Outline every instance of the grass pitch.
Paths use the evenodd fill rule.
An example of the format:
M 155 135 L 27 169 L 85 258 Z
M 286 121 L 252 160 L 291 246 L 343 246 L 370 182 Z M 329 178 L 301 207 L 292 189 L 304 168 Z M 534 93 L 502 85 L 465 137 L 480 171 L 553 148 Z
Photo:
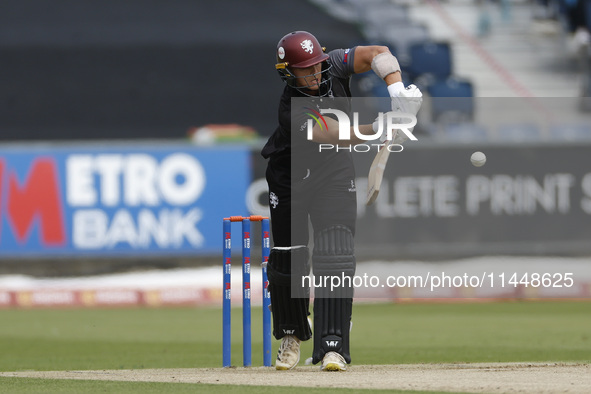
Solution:
M 591 348 L 591 302 L 507 302 L 503 303 L 446 304 L 358 304 L 354 306 L 351 350 L 354 364 L 460 363 L 473 362 L 590 362 Z M 0 310 L 0 371 L 172 368 L 220 367 L 222 363 L 221 350 L 221 308 L 180 308 L 164 309 Z M 231 392 L 234 387 L 165 383 L 62 381 L 12 378 L 0 378 L 0 392 L 67 392 L 182 392 L 192 390 Z M 262 366 L 261 309 L 253 307 L 253 364 Z M 241 365 L 241 308 L 233 310 L 233 365 Z M 302 346 L 302 361 L 311 355 L 312 348 L 309 340 Z M 239 386 L 240 391 L 265 392 L 262 388 Z M 277 350 L 278 344 L 275 340 L 273 351 Z

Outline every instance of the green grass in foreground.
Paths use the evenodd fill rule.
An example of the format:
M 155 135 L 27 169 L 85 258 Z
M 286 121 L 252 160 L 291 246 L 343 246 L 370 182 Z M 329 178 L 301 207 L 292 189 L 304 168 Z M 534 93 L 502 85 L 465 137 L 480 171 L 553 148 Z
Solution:
M 62 394 L 119 393 L 130 394 L 134 393 L 143 394 L 163 394 L 170 393 L 179 394 L 200 392 L 201 393 L 231 393 L 242 394 L 246 393 L 267 394 L 274 394 L 280 390 L 281 394 L 302 394 L 304 389 L 300 387 L 283 387 L 279 388 L 272 386 L 249 386 L 227 385 L 168 383 L 123 382 L 73 380 L 32 379 L 21 378 L 0 378 L 0 393 L 23 394 L 37 394 L 58 393 Z M 305 393 L 335 393 L 342 393 L 351 394 L 359 392 L 367 393 L 369 390 L 363 390 L 335 388 L 305 388 Z M 372 390 L 379 392 L 386 392 L 395 394 L 410 393 L 409 391 L 389 390 Z M 440 392 L 412 391 L 413 394 L 429 393 L 436 394 Z
M 589 361 L 591 342 L 589 331 L 591 324 L 591 303 L 582 302 L 544 303 L 523 302 L 518 303 L 446 304 L 359 304 L 354 307 L 352 338 L 352 356 L 355 364 L 387 364 L 410 363 L 524 361 Z M 53 310 L 0 310 L 0 371 L 30 370 L 105 369 L 196 367 L 217 367 L 221 365 L 221 309 L 202 309 L 181 308 L 177 309 L 111 309 Z M 253 308 L 253 365 L 262 365 L 260 308 Z M 233 365 L 241 365 L 241 309 L 233 310 Z M 311 355 L 311 340 L 303 344 L 302 359 Z M 279 343 L 274 340 L 274 352 Z
M 356 304 L 353 311 L 352 354 L 354 364 L 381 364 L 467 362 L 547 362 L 566 361 L 589 362 L 591 351 L 591 303 L 583 302 L 510 302 L 504 303 L 448 304 Z M 217 308 L 164 309 L 0 310 L 0 371 L 166 368 L 221 367 L 221 310 Z M 261 308 L 253 308 L 253 362 L 254 366 L 262 365 Z M 233 365 L 241 365 L 241 309 L 233 310 Z M 24 379 L 6 392 L 33 392 L 36 380 Z M 125 385 L 132 392 L 142 384 L 130 383 L 97 382 L 96 385 Z M 302 361 L 311 355 L 311 340 L 303 344 Z M 7 384 L 14 379 L 1 379 L 0 393 Z M 72 386 L 92 383 L 70 382 L 56 384 Z M 87 387 L 62 392 L 88 392 Z M 43 392 L 61 392 L 57 388 Z M 106 392 L 122 392 L 117 388 Z M 274 341 L 274 353 L 279 345 Z
M 356 311 L 352 333 L 355 362 L 363 364 L 378 364 L 462 362 L 573 361 L 589 362 L 591 358 L 591 339 L 588 328 L 591 321 L 591 303 L 545 303 L 522 302 L 510 303 L 419 305 L 414 304 L 398 305 L 374 305 L 362 306 Z

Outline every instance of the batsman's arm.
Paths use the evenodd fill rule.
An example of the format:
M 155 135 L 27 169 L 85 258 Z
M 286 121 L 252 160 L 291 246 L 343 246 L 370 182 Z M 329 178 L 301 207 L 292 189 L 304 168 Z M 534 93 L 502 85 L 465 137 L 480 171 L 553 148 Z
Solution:
M 398 83 L 402 84 L 402 79 L 400 69 L 398 62 L 386 46 L 357 46 L 355 49 L 353 69 L 355 73 L 363 73 L 372 70 L 385 81 L 388 86 Z M 312 140 L 318 143 L 324 143 L 333 144 L 341 146 L 347 146 L 367 142 L 357 137 L 351 129 L 349 134 L 350 140 L 339 139 L 339 128 L 338 121 L 326 116 L 327 130 L 322 130 L 318 124 L 314 126 Z M 359 125 L 358 129 L 361 134 L 366 135 L 376 135 L 376 139 L 380 137 L 374 130 L 371 123 L 366 125 Z
M 399 65 L 397 60 L 391 53 L 388 47 L 384 46 L 359 46 L 355 48 L 354 67 L 355 73 L 363 73 L 372 70 L 385 81 L 387 85 L 391 85 L 397 82 L 402 82 L 402 78 Z

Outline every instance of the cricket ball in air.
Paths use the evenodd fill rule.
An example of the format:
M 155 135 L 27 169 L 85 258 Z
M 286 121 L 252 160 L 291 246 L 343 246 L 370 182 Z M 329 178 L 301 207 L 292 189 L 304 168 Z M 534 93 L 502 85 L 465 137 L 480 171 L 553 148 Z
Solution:
M 486 158 L 485 154 L 479 151 L 472 153 L 470 160 L 473 165 L 477 167 L 479 167 L 483 166 L 486 162 Z

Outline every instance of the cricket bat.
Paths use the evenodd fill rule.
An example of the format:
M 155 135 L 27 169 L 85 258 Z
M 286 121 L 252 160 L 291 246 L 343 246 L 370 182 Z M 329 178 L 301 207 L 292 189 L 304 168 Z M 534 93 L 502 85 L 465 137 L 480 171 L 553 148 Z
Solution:
M 383 174 L 389 157 L 390 151 L 387 147 L 393 142 L 390 140 L 385 141 L 383 146 L 376 155 L 370 167 L 368 178 L 368 189 L 366 199 L 366 205 L 368 206 L 374 203 L 379 193 L 383 177 Z
M 368 178 L 368 189 L 366 199 L 366 205 L 368 206 L 374 203 L 378 196 L 383 178 L 384 171 L 390 154 L 389 146 L 393 144 L 393 140 L 397 138 L 395 133 L 392 140 L 386 140 L 380 151 L 376 155 L 370 167 Z M 397 112 L 402 112 L 407 115 L 410 113 L 416 116 L 422 103 L 422 93 L 416 86 L 412 84 L 396 94 L 396 101 L 392 95 L 392 111 Z M 405 139 L 399 139 L 400 143 L 404 142 Z M 411 133 L 413 128 L 410 128 Z M 416 125 L 416 117 L 415 122 Z

